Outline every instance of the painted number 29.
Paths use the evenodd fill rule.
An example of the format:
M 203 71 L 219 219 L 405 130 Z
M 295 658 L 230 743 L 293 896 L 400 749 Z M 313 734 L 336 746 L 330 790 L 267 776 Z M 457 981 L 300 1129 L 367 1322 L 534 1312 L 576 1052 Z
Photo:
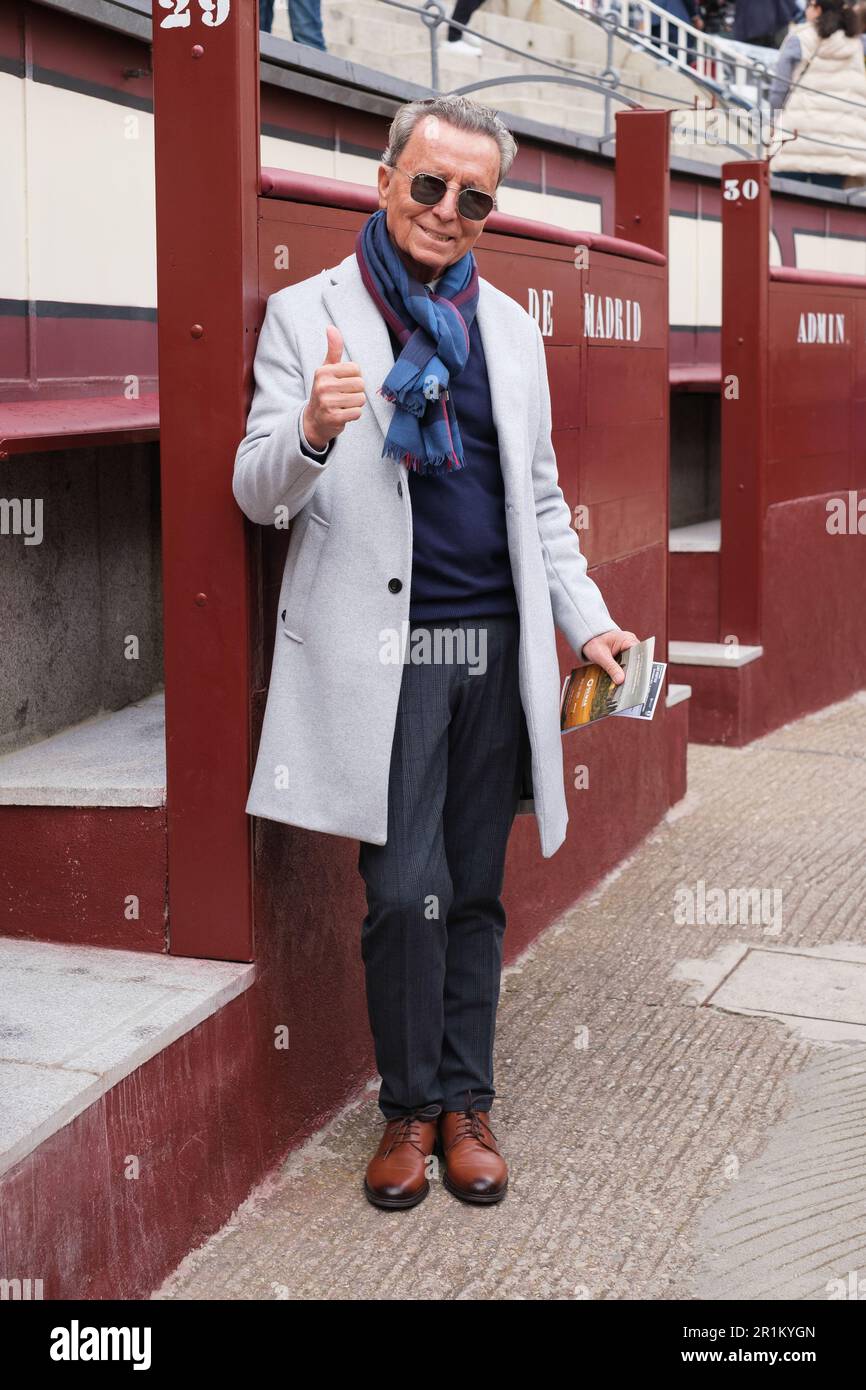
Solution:
M 724 182 L 723 197 L 730 201 L 738 201 L 742 198 L 746 200 L 753 200 L 757 198 L 759 193 L 759 186 L 755 178 L 748 178 L 741 183 L 739 179 L 727 178 Z
M 173 11 L 160 21 L 160 28 L 189 27 L 191 20 L 189 9 L 189 0 L 159 0 L 159 7 Z M 202 22 L 205 27 L 216 27 L 225 22 L 229 14 L 231 0 L 197 0 L 202 13 Z

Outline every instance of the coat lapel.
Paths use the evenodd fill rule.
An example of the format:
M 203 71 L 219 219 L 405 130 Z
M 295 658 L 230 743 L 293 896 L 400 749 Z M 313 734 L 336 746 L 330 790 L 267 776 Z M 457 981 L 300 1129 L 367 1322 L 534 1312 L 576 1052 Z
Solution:
M 526 410 L 526 363 L 520 360 L 520 352 L 509 332 L 507 318 L 500 313 L 494 288 L 483 279 L 480 284 L 477 320 L 486 362 L 494 423 L 497 431 L 501 467 L 507 499 L 519 507 L 521 502 L 520 477 L 525 467 L 525 452 L 523 428 Z
M 343 335 L 347 358 L 359 365 L 365 383 L 367 398 L 384 437 L 387 433 L 395 406 L 377 393 L 394 363 L 394 356 L 386 324 L 367 291 L 362 280 L 356 257 L 353 253 L 328 272 L 329 279 L 323 292 L 323 301 L 333 321 Z

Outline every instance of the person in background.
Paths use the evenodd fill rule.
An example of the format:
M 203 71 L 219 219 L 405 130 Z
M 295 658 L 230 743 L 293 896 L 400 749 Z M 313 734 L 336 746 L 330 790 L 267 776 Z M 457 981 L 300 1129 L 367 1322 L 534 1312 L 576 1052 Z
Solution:
M 659 6 L 675 17 L 697 29 L 701 29 L 705 26 L 700 10 L 699 0 L 657 0 Z M 686 33 L 681 47 L 680 32 L 678 26 L 670 25 L 665 36 L 667 43 L 666 51 L 672 59 L 691 64 L 695 55 L 696 42 L 693 36 Z M 653 14 L 651 24 L 651 34 L 657 41 L 662 38 L 661 19 L 657 14 Z
M 292 37 L 294 41 L 326 51 L 326 47 L 321 20 L 321 0 L 287 0 Z M 262 31 L 270 33 L 273 26 L 274 0 L 259 0 L 259 26 Z
M 734 40 L 764 47 L 779 48 L 785 38 L 789 26 L 796 14 L 796 0 L 736 0 L 733 34 Z
M 864 64 L 864 38 L 855 8 L 841 0 L 817 0 L 806 7 L 807 23 L 789 34 L 780 51 L 770 91 L 770 104 L 774 112 L 775 138 L 783 143 L 772 158 L 771 171 L 784 176 L 830 187 L 844 187 L 847 179 L 859 184 L 866 176 L 866 68 Z
M 726 31 L 725 21 L 726 17 L 726 0 L 703 0 L 699 7 L 699 14 L 702 24 L 694 26 L 702 29 L 709 35 L 716 35 Z
M 467 56 L 481 57 L 481 43 L 472 35 L 467 36 L 452 23 L 448 28 L 446 41 L 449 53 L 461 53 Z M 457 0 L 452 16 L 452 20 L 461 25 L 469 25 L 471 18 L 484 2 L 484 0 Z

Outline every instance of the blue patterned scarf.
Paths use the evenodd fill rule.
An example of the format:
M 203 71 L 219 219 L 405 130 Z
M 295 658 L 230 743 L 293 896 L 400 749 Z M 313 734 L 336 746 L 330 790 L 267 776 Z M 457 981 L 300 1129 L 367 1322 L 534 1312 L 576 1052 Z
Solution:
M 448 383 L 465 367 L 470 351 L 469 330 L 478 305 L 478 270 L 471 250 L 443 272 L 436 293 L 430 293 L 405 267 L 387 231 L 384 208 L 367 219 L 356 237 L 356 254 L 364 284 L 386 322 L 402 345 L 402 350 L 378 391 L 396 406 L 386 438 L 383 456 L 397 459 L 421 474 L 464 468 L 463 446 Z

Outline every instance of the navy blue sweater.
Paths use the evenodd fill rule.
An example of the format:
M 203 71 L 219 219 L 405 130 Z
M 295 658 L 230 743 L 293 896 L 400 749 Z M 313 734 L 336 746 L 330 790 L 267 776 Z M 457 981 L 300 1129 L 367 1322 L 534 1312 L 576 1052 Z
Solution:
M 440 476 L 408 472 L 413 521 L 413 561 L 409 620 L 419 622 L 517 612 L 506 532 L 504 487 L 484 353 L 476 319 L 470 327 L 470 354 L 464 370 L 452 380 L 450 388 L 463 444 L 464 468 L 448 472 L 444 465 Z M 395 356 L 401 351 L 399 341 L 389 329 Z

